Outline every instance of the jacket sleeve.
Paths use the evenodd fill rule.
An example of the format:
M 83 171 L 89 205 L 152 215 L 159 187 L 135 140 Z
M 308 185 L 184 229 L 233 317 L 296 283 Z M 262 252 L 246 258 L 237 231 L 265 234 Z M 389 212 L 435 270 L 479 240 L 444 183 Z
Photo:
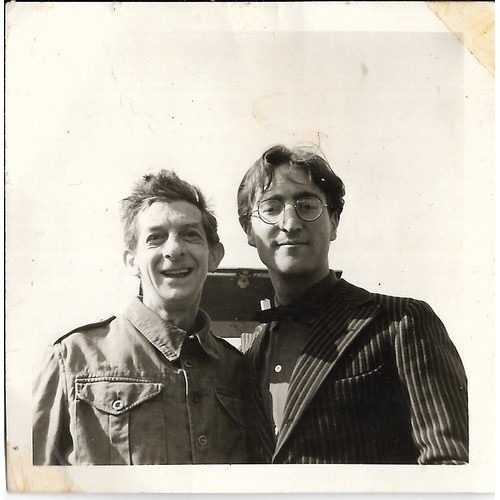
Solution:
M 461 359 L 444 326 L 428 304 L 420 301 L 411 301 L 399 326 L 396 338 L 396 361 L 400 378 L 407 391 L 410 405 L 412 436 L 420 452 L 418 459 L 419 464 L 462 464 L 468 462 L 468 420 L 467 379 Z
M 58 344 L 49 349 L 40 364 L 34 384 L 33 399 L 33 465 L 67 465 L 68 453 L 72 448 L 72 443 L 69 426 L 68 402 L 65 377 L 59 359 Z

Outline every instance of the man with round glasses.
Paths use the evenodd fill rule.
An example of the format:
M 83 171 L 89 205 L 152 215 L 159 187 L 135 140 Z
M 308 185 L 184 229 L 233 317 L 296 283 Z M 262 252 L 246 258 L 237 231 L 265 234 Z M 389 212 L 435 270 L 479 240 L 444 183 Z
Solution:
M 275 291 L 274 306 L 255 315 L 261 324 L 253 335 L 242 335 L 247 375 L 248 419 L 254 439 L 254 461 L 258 463 L 311 463 L 462 464 L 468 461 L 467 379 L 460 357 L 441 322 L 427 303 L 415 299 L 386 296 L 369 292 L 349 283 L 330 270 L 328 255 L 330 243 L 336 239 L 339 220 L 344 204 L 344 185 L 317 148 L 301 147 L 290 149 L 280 145 L 269 148 L 246 173 L 238 189 L 239 219 L 250 245 L 256 247 L 260 258 L 267 267 Z
M 319 218 L 323 212 L 323 208 L 329 205 L 322 203 L 322 200 L 314 196 L 309 196 L 296 201 L 293 205 L 299 218 L 307 222 L 311 222 Z M 286 206 L 283 202 L 277 199 L 268 199 L 260 202 L 256 210 L 251 215 L 257 214 L 262 221 L 271 224 L 277 224 L 284 216 Z

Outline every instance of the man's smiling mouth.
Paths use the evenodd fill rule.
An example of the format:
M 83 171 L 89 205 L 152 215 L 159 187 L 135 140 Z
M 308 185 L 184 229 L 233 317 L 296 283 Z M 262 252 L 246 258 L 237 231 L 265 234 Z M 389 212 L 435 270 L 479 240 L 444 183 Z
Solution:
M 182 268 L 184 269 L 172 270 L 166 270 L 160 271 L 160 274 L 167 278 L 182 278 L 187 276 L 192 272 L 192 268 Z

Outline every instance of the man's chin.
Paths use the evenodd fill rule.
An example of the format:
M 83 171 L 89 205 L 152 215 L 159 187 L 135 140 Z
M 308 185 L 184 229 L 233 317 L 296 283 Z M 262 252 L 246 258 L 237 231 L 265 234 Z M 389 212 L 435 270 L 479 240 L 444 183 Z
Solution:
M 167 293 L 162 295 L 162 302 L 167 305 L 170 303 L 174 303 L 190 301 L 194 294 L 183 290 L 175 290 L 177 291 Z
M 188 305 L 194 303 L 201 298 L 201 290 L 196 290 L 192 287 L 180 287 L 176 289 L 171 289 L 166 292 L 162 294 L 162 302 L 167 306 L 170 304 L 174 304 L 176 305 L 184 303 Z
M 300 276 L 307 275 L 311 272 L 306 265 L 302 262 L 281 262 L 276 266 L 279 273 L 281 274 L 293 276 Z

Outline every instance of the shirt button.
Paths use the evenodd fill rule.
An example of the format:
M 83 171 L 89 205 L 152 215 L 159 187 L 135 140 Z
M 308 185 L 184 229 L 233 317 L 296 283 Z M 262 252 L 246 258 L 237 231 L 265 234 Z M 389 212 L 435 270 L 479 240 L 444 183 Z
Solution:
M 277 426 L 276 427 L 275 425 L 274 430 L 276 437 L 279 433 L 279 430 Z
M 276 373 L 280 373 L 282 369 L 282 366 L 278 364 L 279 365 L 276 365 L 274 369 Z
M 124 406 L 124 404 L 122 400 L 118 399 L 112 402 L 112 408 L 117 411 L 122 410 Z
M 190 360 L 186 360 L 185 362 L 185 366 L 189 368 L 193 366 L 193 362 Z
M 206 436 L 205 435 L 201 435 L 200 437 L 199 435 L 198 441 L 201 446 L 205 446 L 207 444 L 208 440 Z

